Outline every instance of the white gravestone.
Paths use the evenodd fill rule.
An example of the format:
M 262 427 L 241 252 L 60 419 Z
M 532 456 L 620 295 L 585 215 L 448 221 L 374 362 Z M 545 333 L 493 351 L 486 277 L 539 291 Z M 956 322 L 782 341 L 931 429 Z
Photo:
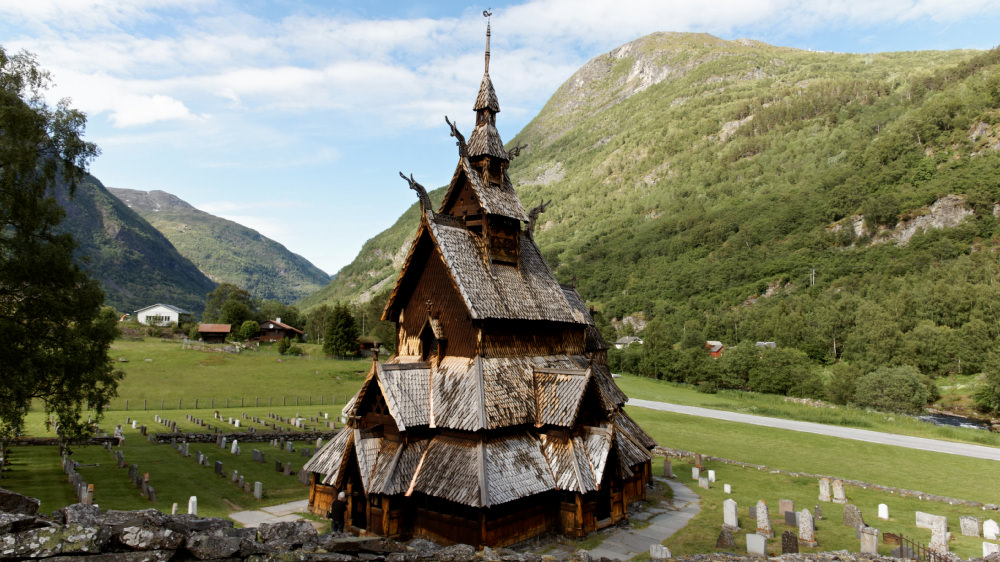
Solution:
M 984 538 L 991 540 L 997 540 L 1000 536 L 1000 525 L 994 520 L 990 519 L 983 523 L 983 530 Z
M 716 475 L 715 470 L 708 470 L 708 477 L 709 481 L 713 483 L 716 482 Z
M 747 551 L 750 554 L 754 554 L 762 556 L 766 555 L 766 537 L 758 534 L 750 533 L 746 535 Z
M 979 537 L 980 535 L 979 529 L 980 523 L 978 518 L 971 516 L 960 516 L 960 531 L 963 536 Z
M 983 551 L 982 555 L 984 559 L 989 555 L 995 553 L 1000 553 L 1000 544 L 987 542 L 983 541 Z
M 691 470 L 692 476 L 692 480 L 698 480 L 700 476 L 700 468 L 696 467 L 692 467 L 692 472 Z
M 739 529 L 738 518 L 738 504 L 734 499 L 730 498 L 723 501 L 724 513 L 724 526 L 728 527 L 734 530 Z
M 649 548 L 650 561 L 664 561 L 672 557 L 670 550 L 665 546 L 661 544 L 651 544 Z
M 724 485 L 724 493 L 729 494 L 733 493 L 732 492 L 731 485 L 727 483 L 725 484 Z
M 710 487 L 710 479 L 706 476 L 700 476 L 698 480 L 699 487 L 703 488 L 704 489 L 709 489 Z
M 188 514 L 193 515 L 197 515 L 197 496 L 190 496 L 188 503 Z
M 871 527 L 859 527 L 860 543 L 860 552 L 863 554 L 878 554 L 878 542 L 879 530 Z
M 230 450 L 231 454 L 238 454 L 239 450 L 238 444 L 238 440 L 234 439 L 232 442 Z
M 887 504 L 878 504 L 878 518 L 884 520 L 889 520 L 889 512 Z

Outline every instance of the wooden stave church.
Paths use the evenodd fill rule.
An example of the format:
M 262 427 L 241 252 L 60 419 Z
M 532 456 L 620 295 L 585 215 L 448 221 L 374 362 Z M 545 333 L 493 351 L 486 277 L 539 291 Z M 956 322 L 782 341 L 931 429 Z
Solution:
M 606 365 L 607 347 L 579 293 L 557 282 L 533 239 L 534 223 L 544 204 L 526 214 L 506 171 L 519 149 L 506 151 L 494 123 L 500 106 L 489 76 L 489 30 L 487 26 L 484 74 L 475 105 L 476 125 L 467 142 L 454 124 L 448 122 L 459 145 L 459 161 L 440 209 L 434 213 L 424 188 L 409 178 L 422 203 L 421 223 L 382 318 L 396 323 L 397 353 L 383 364 L 375 361 L 359 391 L 343 410 L 348 425 L 302 468 L 310 473 L 309 508 L 314 514 L 325 515 L 338 491 L 348 493 L 347 528 L 394 538 L 423 537 L 442 542 L 496 547 L 512 544 L 550 531 L 578 537 L 628 517 L 628 505 L 645 498 L 645 486 L 651 477 L 651 451 L 657 444 L 622 410 L 627 398 L 616 385 Z

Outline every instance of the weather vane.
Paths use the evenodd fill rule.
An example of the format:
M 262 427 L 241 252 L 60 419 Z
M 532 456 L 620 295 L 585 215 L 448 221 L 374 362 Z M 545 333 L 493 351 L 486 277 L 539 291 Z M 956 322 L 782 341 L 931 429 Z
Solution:
M 482 12 L 484 17 L 489 18 L 492 16 L 492 12 L 491 9 L 487 9 Z

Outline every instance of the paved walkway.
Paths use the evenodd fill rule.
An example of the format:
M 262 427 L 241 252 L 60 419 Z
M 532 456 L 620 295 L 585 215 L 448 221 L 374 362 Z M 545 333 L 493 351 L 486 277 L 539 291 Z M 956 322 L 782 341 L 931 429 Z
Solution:
M 664 502 L 658 507 L 649 508 L 637 513 L 630 513 L 629 517 L 630 525 L 626 527 L 613 527 L 604 531 L 607 535 L 601 545 L 589 551 L 592 557 L 597 558 L 604 557 L 616 560 L 628 560 L 637 555 L 649 552 L 650 545 L 661 543 L 685 526 L 689 520 L 700 511 L 699 496 L 686 486 L 677 481 L 653 476 L 656 480 L 665 483 L 671 487 L 674 495 L 671 503 Z
M 734 412 L 652 401 L 629 397 L 628 404 L 632 406 L 741 423 L 751 424 L 882 444 L 898 446 L 907 448 L 1000 461 L 1000 448 L 872 431 L 831 425 L 746 414 Z
M 257 527 L 262 523 L 272 523 L 290 521 L 296 521 L 304 518 L 296 514 L 308 511 L 308 500 L 304 499 L 288 503 L 265 507 L 260 510 L 248 511 L 242 511 L 229 514 L 230 518 L 246 527 Z

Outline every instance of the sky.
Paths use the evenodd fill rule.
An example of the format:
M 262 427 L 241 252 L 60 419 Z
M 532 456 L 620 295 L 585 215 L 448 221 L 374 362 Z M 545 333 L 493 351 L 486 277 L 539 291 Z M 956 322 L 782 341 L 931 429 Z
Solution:
M 486 21 L 482 10 L 491 9 L 491 75 L 502 108 L 496 122 L 502 138 L 508 142 L 538 113 L 555 90 L 587 61 L 643 35 L 660 31 L 703 32 L 725 39 L 749 38 L 787 47 L 853 53 L 942 49 L 990 49 L 1000 44 L 1000 0 L 601 0 L 535 0 L 474 5 L 458 1 L 224 0 L 0 0 L 0 44 L 9 52 L 29 50 L 52 75 L 49 102 L 65 98 L 88 115 L 86 137 L 103 151 L 89 170 L 108 187 L 168 191 L 200 209 L 258 230 L 332 275 L 356 257 L 364 242 L 392 224 L 417 199 L 397 172 L 411 174 L 429 189 L 448 184 L 458 156 L 444 117 L 449 116 L 468 136 L 474 122 L 473 104 L 483 72 Z

